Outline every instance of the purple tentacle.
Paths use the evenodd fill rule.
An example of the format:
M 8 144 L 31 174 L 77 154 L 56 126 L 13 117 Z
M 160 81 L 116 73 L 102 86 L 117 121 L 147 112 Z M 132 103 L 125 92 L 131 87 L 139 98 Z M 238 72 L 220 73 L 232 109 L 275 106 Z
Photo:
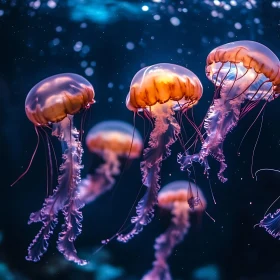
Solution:
M 69 241 L 73 243 L 77 236 L 81 231 L 82 214 L 79 210 L 83 205 L 79 202 L 76 188 L 80 181 L 81 161 L 83 150 L 78 139 L 79 134 L 75 128 L 72 128 L 72 116 L 67 117 L 59 123 L 53 125 L 53 135 L 58 137 L 62 144 L 63 152 L 63 162 L 60 167 L 61 174 L 58 178 L 58 185 L 51 196 L 45 199 L 45 201 L 41 210 L 31 214 L 28 224 L 41 221 L 43 225 L 41 229 L 29 247 L 26 259 L 30 261 L 39 261 L 41 256 L 45 253 L 48 247 L 48 240 L 54 229 L 58 221 L 57 216 L 59 212 L 62 208 L 65 216 L 65 223 L 68 229 L 72 228 L 63 232 L 64 235 L 69 235 Z M 82 265 L 84 261 L 80 260 L 77 256 L 69 258 L 71 248 L 74 256 L 77 252 L 72 244 L 72 247 L 68 246 L 65 254 L 65 257 Z M 62 244 L 59 249 L 63 253 Z
M 98 197 L 104 193 L 112 188 L 115 183 L 115 179 L 112 175 L 118 175 L 120 172 L 120 163 L 117 157 L 114 153 L 110 152 L 105 152 L 103 156 L 105 163 L 101 165 L 95 170 L 95 174 L 91 175 L 87 175 L 87 177 L 81 181 L 79 187 L 80 199 L 83 203 L 87 204 L 92 202 Z
M 132 217 L 131 221 L 134 225 L 133 229 L 126 234 L 122 234 L 118 236 L 118 241 L 126 242 L 142 231 L 144 226 L 151 222 L 154 215 L 154 207 L 157 203 L 157 195 L 160 188 L 159 180 L 160 178 L 160 170 L 162 161 L 168 157 L 171 153 L 170 147 L 177 139 L 180 132 L 180 127 L 173 115 L 174 115 L 173 110 L 169 107 L 162 105 L 163 107 L 158 114 L 153 113 L 153 117 L 155 118 L 155 126 L 150 136 L 149 143 L 149 147 L 144 150 L 143 156 L 144 160 L 141 162 L 142 180 L 143 185 L 148 186 L 145 194 L 136 207 L 136 212 L 137 216 Z
M 184 207 L 176 208 L 176 205 L 172 212 L 173 215 L 172 222 L 168 229 L 156 239 L 154 247 L 155 249 L 155 260 L 153 263 L 153 267 L 141 280 L 170 280 L 172 279 L 167 261 L 168 258 L 171 254 L 175 246 L 181 242 L 186 234 L 190 226 L 189 219 L 189 209 L 187 205 Z

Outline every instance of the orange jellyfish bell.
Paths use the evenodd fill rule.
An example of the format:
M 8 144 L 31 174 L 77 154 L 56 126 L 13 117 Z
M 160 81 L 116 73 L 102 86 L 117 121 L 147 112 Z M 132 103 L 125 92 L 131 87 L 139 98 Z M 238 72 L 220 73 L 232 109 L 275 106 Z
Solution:
M 268 48 L 262 44 L 252 41 L 236 41 L 218 47 L 212 50 L 207 57 L 206 64 L 206 75 L 211 81 L 217 67 L 216 63 L 223 63 L 242 64 L 247 70 L 252 69 L 258 74 L 263 74 L 272 84 L 274 94 L 280 94 L 280 65 L 279 60 L 275 54 Z
M 213 102 L 209 109 L 204 122 L 204 126 L 207 136 L 199 153 L 192 155 L 179 155 L 178 161 L 181 165 L 182 170 L 190 167 L 193 161 L 198 162 L 204 165 L 206 174 L 208 174 L 208 169 L 210 169 L 207 158 L 211 154 L 220 164 L 220 169 L 218 173 L 218 178 L 223 182 L 227 181 L 223 173 L 227 167 L 223 150 L 223 144 L 227 135 L 249 111 L 258 105 L 262 101 L 266 101 L 258 115 L 259 116 L 265 107 L 267 103 L 279 96 L 280 92 L 280 62 L 276 55 L 267 47 L 257 42 L 251 41 L 236 41 L 218 47 L 211 51 L 208 56 L 206 62 L 206 75 L 212 82 L 216 88 Z
M 158 104 L 170 103 L 173 107 L 174 110 L 179 110 L 181 105 L 184 108 L 189 108 L 195 105 L 202 96 L 203 87 L 200 81 L 194 73 L 186 68 L 178 65 L 165 63 L 160 63 L 144 68 L 137 72 L 131 83 L 129 94 L 127 95 L 126 104 L 128 109 L 132 111 L 142 110 Z
M 26 114 L 30 121 L 34 123 L 37 126 L 46 125 L 49 123 L 55 123 L 64 119 L 68 114 L 73 115 L 78 112 L 83 108 L 89 107 L 90 105 L 94 103 L 94 90 L 91 84 L 86 79 L 79 75 L 71 73 L 63 73 L 46 78 L 34 86 L 27 95 L 25 103 L 25 108 Z
M 194 73 L 184 67 L 174 64 L 162 63 L 147 67 L 136 73 L 131 83 L 130 90 L 127 96 L 126 101 L 127 108 L 134 112 L 142 111 L 149 120 L 154 123 L 154 127 L 150 135 L 148 146 L 144 151 L 143 156 L 143 161 L 141 162 L 142 182 L 147 188 L 145 195 L 139 202 L 136 208 L 137 215 L 130 220 L 134 225 L 133 229 L 126 234 L 122 234 L 118 235 L 118 240 L 122 242 L 126 242 L 141 231 L 152 219 L 154 215 L 154 207 L 157 203 L 157 194 L 160 188 L 159 180 L 162 161 L 168 157 L 171 153 L 170 147 L 178 138 L 181 128 L 174 115 L 176 110 L 180 110 L 184 112 L 195 105 L 201 97 L 203 89 L 200 81 Z

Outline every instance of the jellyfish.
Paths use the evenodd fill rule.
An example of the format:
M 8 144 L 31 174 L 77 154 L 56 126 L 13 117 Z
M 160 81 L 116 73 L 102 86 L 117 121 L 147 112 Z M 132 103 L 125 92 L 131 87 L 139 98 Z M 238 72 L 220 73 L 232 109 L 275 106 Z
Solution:
M 132 230 L 127 233 L 118 234 L 118 241 L 122 242 L 126 242 L 142 231 L 143 227 L 151 221 L 154 215 L 154 207 L 157 203 L 157 194 L 160 187 L 159 178 L 160 180 L 160 170 L 162 162 L 165 159 L 171 154 L 171 146 L 178 138 L 180 131 L 180 126 L 174 115 L 176 110 L 181 110 L 184 112 L 195 105 L 202 96 L 202 86 L 197 76 L 189 70 L 183 67 L 174 64 L 162 63 L 141 69 L 134 77 L 131 83 L 130 90 L 127 96 L 126 102 L 127 108 L 135 113 L 143 112 L 145 117 L 149 119 L 153 124 L 153 129 L 150 135 L 148 146 L 143 153 L 143 161 L 141 162 L 142 182 L 147 188 L 143 197 L 139 202 L 136 208 L 137 215 L 131 219 L 131 223 L 134 224 Z
M 93 175 L 87 175 L 87 177 L 81 181 L 79 188 L 80 198 L 84 203 L 90 203 L 103 193 L 111 189 L 115 183 L 114 175 L 115 176 L 120 174 L 120 158 L 126 158 L 135 159 L 140 156 L 143 146 L 143 141 L 141 136 L 138 131 L 129 124 L 122 121 L 104 121 L 94 126 L 87 134 L 86 141 L 87 146 L 90 152 L 97 154 L 104 159 L 104 163 L 98 167 Z M 133 136 L 133 141 L 131 140 Z
M 47 251 L 49 238 L 58 222 L 58 212 L 62 211 L 65 221 L 57 242 L 57 248 L 63 254 L 66 259 L 74 262 L 80 265 L 85 265 L 86 261 L 79 258 L 76 250 L 74 246 L 74 241 L 81 232 L 82 213 L 80 209 L 84 206 L 79 197 L 77 187 L 80 182 L 80 172 L 82 168 L 81 164 L 83 151 L 82 145 L 79 139 L 79 133 L 73 123 L 73 116 L 83 108 L 87 108 L 94 103 L 94 90 L 91 84 L 85 79 L 77 74 L 66 73 L 52 76 L 45 79 L 38 83 L 31 89 L 26 98 L 25 105 L 26 114 L 29 120 L 34 124 L 37 132 L 37 127 L 48 127 L 52 124 L 52 135 L 57 137 L 60 142 L 62 147 L 62 156 L 63 162 L 59 167 L 60 174 L 58 178 L 58 184 L 51 195 L 46 198 L 41 210 L 33 213 L 30 216 L 28 224 L 39 222 L 43 223 L 42 227 L 29 247 L 28 250 L 27 260 L 36 262 L 40 260 L 41 256 Z
M 199 153 L 191 155 L 187 152 L 178 156 L 178 161 L 181 165 L 182 170 L 189 168 L 193 162 L 198 162 L 204 166 L 206 175 L 210 169 L 207 158 L 210 155 L 220 163 L 220 168 L 217 176 L 222 183 L 227 181 L 223 174 L 227 166 L 223 150 L 223 144 L 226 136 L 249 111 L 255 107 L 262 100 L 266 101 L 258 116 L 259 116 L 267 103 L 278 97 L 280 90 L 280 64 L 278 59 L 272 51 L 262 44 L 252 41 L 236 41 L 218 47 L 211 51 L 207 58 L 206 65 L 206 74 L 209 80 L 213 82 L 216 88 L 213 102 L 208 111 L 204 122 L 204 126 L 207 136 L 203 143 Z
M 269 234 L 275 238 L 276 238 L 280 239 L 280 209 L 277 209 L 275 213 L 268 213 L 266 216 L 266 214 L 268 211 L 277 200 L 279 200 L 280 197 L 278 197 L 270 206 L 266 212 L 264 217 L 257 225 L 260 227 L 264 228 Z M 280 170 L 279 170 L 267 168 L 265 169 L 259 169 L 255 174 L 256 180 L 257 178 L 257 173 L 261 171 L 271 171 L 275 172 L 280 173 Z
M 206 207 L 206 201 L 200 189 L 193 183 L 186 181 L 176 181 L 171 183 L 170 183 L 163 187 L 158 196 L 159 207 L 170 211 L 172 215 L 171 223 L 165 232 L 156 238 L 154 247 L 155 251 L 155 260 L 153 263 L 153 268 L 145 274 L 142 280 L 170 280 L 172 279 L 167 261 L 168 258 L 172 253 L 175 246 L 182 242 L 190 227 L 190 213 L 195 213 L 193 212 L 202 213 Z M 196 198 L 199 202 L 195 208 L 190 207 L 189 201 Z M 195 196 L 192 194 L 194 190 Z

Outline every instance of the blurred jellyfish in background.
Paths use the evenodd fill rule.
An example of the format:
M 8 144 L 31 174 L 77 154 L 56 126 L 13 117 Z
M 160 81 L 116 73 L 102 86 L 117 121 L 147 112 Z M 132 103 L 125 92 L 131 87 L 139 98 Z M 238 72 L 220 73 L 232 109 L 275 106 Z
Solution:
M 171 153 L 170 147 L 178 138 L 180 131 L 180 126 L 174 115 L 176 110 L 180 110 L 180 112 L 184 113 L 198 102 L 202 95 L 202 86 L 197 76 L 192 72 L 184 67 L 173 64 L 163 63 L 143 68 L 137 72 L 132 81 L 126 101 L 127 108 L 135 113 L 143 112 L 144 116 L 153 124 L 153 129 L 150 135 L 148 146 L 144 151 L 143 156 L 143 161 L 141 162 L 142 182 L 147 188 L 146 192 L 136 208 L 137 215 L 130 220 L 134 225 L 133 229 L 128 233 L 118 235 L 118 240 L 122 242 L 126 242 L 142 231 L 143 227 L 151 221 L 154 215 L 154 207 L 157 203 L 157 194 L 160 187 L 159 181 L 160 179 L 160 170 L 162 161 L 168 157 Z
M 204 121 L 204 126 L 207 136 L 203 142 L 202 147 L 199 153 L 191 155 L 187 154 L 178 156 L 178 161 L 181 165 L 182 170 L 190 167 L 193 162 L 198 162 L 203 165 L 207 174 L 210 168 L 208 162 L 208 156 L 210 155 L 220 163 L 220 169 L 218 173 L 218 177 L 222 183 L 227 181 L 223 173 L 227 167 L 223 150 L 223 144 L 227 135 L 248 112 L 258 105 L 263 99 L 265 102 L 258 115 L 259 116 L 267 103 L 275 99 L 280 94 L 280 64 L 279 60 L 273 52 L 265 46 L 259 43 L 252 41 L 236 41 L 218 47 L 211 51 L 207 58 L 206 65 L 206 74 L 208 78 L 215 86 L 215 90 L 213 102 L 209 109 Z
M 70 73 L 65 73 L 52 76 L 41 81 L 32 88 L 26 97 L 25 106 L 26 115 L 34 125 L 38 138 L 38 142 L 32 158 L 33 158 L 37 149 L 39 142 L 39 133 L 45 136 L 49 153 L 50 171 L 52 176 L 51 143 L 45 130 L 40 131 L 39 128 L 43 128 L 52 125 L 52 135 L 57 137 L 61 143 L 62 147 L 62 156 L 63 162 L 59 168 L 60 172 L 58 179 L 58 185 L 51 195 L 45 199 L 42 209 L 31 214 L 29 220 L 28 224 L 36 222 L 42 222 L 43 226 L 29 247 L 26 259 L 30 261 L 39 261 L 41 257 L 46 251 L 48 247 L 48 240 L 58 222 L 58 214 L 61 209 L 63 213 L 65 221 L 57 243 L 57 248 L 68 260 L 73 261 L 81 265 L 85 265 L 86 261 L 82 260 L 77 256 L 77 252 L 73 243 L 76 238 L 81 232 L 82 213 L 80 209 L 83 205 L 79 198 L 77 187 L 80 182 L 80 175 L 83 150 L 79 137 L 79 133 L 74 126 L 73 119 L 73 115 L 77 113 L 83 108 L 87 108 L 94 103 L 94 90 L 91 84 L 85 79 L 78 75 Z M 27 170 L 19 179 L 28 171 Z
M 80 198 L 82 202 L 89 203 L 96 199 L 98 196 L 111 189 L 115 183 L 114 176 L 120 175 L 120 158 L 125 158 L 134 159 L 140 157 L 143 147 L 143 141 L 138 131 L 129 124 L 122 121 L 117 121 L 105 121 L 98 124 L 91 128 L 86 137 L 86 143 L 90 152 L 98 154 L 104 161 L 104 163 L 98 167 L 93 175 L 87 175 L 87 177 L 81 181 L 79 188 Z
M 153 263 L 153 268 L 141 280 L 170 280 L 172 279 L 167 261 L 168 258 L 172 253 L 175 246 L 182 242 L 190 227 L 190 212 L 196 212 L 200 213 L 204 211 L 206 207 L 206 201 L 202 193 L 198 187 L 192 183 L 187 181 L 176 181 L 165 185 L 159 193 L 158 198 L 159 207 L 167 210 L 171 212 L 172 216 L 171 224 L 164 233 L 157 237 L 154 245 L 155 251 L 155 260 Z M 190 208 L 189 203 L 189 199 L 193 196 L 192 189 L 196 190 L 199 203 L 194 209 Z
M 193 271 L 191 280 L 220 280 L 221 278 L 219 269 L 216 265 L 212 264 L 208 264 L 210 265 L 203 266 L 198 268 Z

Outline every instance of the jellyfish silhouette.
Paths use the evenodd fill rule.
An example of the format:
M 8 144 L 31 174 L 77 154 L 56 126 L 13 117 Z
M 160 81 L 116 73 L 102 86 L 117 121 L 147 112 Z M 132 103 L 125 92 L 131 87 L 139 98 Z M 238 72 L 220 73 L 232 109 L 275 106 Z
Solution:
M 170 280 L 172 279 L 167 261 L 168 258 L 172 253 L 175 246 L 182 242 L 190 227 L 190 213 L 195 212 L 202 213 L 206 207 L 206 201 L 200 189 L 193 183 L 186 181 L 176 181 L 165 185 L 159 193 L 158 199 L 160 208 L 165 209 L 171 212 L 172 216 L 171 224 L 163 234 L 156 238 L 154 247 L 155 251 L 155 260 L 153 263 L 153 267 L 141 280 Z M 190 199 L 198 199 L 199 202 L 195 208 L 190 207 L 189 203 Z
M 197 76 L 189 70 L 183 67 L 173 64 L 161 63 L 141 69 L 133 78 L 126 101 L 127 108 L 135 113 L 143 111 L 144 115 L 152 122 L 154 126 L 149 139 L 148 147 L 144 150 L 143 157 L 143 161 L 141 162 L 142 182 L 147 188 L 145 195 L 140 201 L 136 209 L 137 216 L 133 217 L 131 221 L 134 226 L 132 230 L 125 234 L 118 234 L 118 240 L 125 243 L 142 230 L 144 226 L 150 222 L 154 215 L 154 207 L 157 203 L 157 194 L 160 187 L 159 180 L 162 161 L 168 157 L 171 152 L 170 147 L 177 139 L 180 132 L 180 126 L 174 115 L 176 110 L 180 110 L 185 111 L 195 105 L 202 96 L 202 86 Z
M 129 124 L 122 121 L 104 121 L 94 126 L 87 134 L 86 141 L 87 146 L 90 152 L 97 154 L 104 159 L 104 163 L 98 167 L 93 175 L 87 175 L 87 177 L 81 181 L 79 188 L 80 198 L 84 203 L 89 203 L 105 192 L 111 189 L 115 183 L 114 175 L 115 176 L 120 174 L 120 158 L 127 158 L 134 159 L 139 157 L 142 151 L 143 145 L 143 141 L 138 131 Z M 134 137 L 132 142 L 132 136 Z
M 58 217 L 59 210 L 63 212 L 65 221 L 58 239 L 57 246 L 58 250 L 69 260 L 81 265 L 85 265 L 86 261 L 79 258 L 73 243 L 76 238 L 81 232 L 82 213 L 80 210 L 83 205 L 79 198 L 77 187 L 80 181 L 80 172 L 82 168 L 81 162 L 83 151 L 82 145 L 79 139 L 79 133 L 73 123 L 73 115 L 78 112 L 83 108 L 89 107 L 94 101 L 94 90 L 91 84 L 85 79 L 78 75 L 70 73 L 65 73 L 52 76 L 45 79 L 38 83 L 31 89 L 26 98 L 25 105 L 26 114 L 29 119 L 36 127 L 52 125 L 52 135 L 57 137 L 61 143 L 62 147 L 62 156 L 63 162 L 59 168 L 60 172 L 58 179 L 58 185 L 53 191 L 52 195 L 46 198 L 41 210 L 33 213 L 30 216 L 28 224 L 36 222 L 42 222 L 43 226 L 29 247 L 28 252 L 27 260 L 37 262 L 46 251 L 48 247 L 48 240 L 58 222 Z
M 190 167 L 193 162 L 198 162 L 203 165 L 207 174 L 210 168 L 207 159 L 209 155 L 215 158 L 220 164 L 220 169 L 218 173 L 218 178 L 223 182 L 227 181 L 223 174 L 227 166 L 225 162 L 225 157 L 223 151 L 223 143 L 228 133 L 237 125 L 238 121 L 242 118 L 262 100 L 266 100 L 258 116 L 259 116 L 265 105 L 279 95 L 280 91 L 280 64 L 278 59 L 272 51 L 262 44 L 252 41 L 237 41 L 220 46 L 211 51 L 207 58 L 206 65 L 206 75 L 214 84 L 216 88 L 213 103 L 210 107 L 204 121 L 204 126 L 207 136 L 203 142 L 201 150 L 198 154 L 189 155 L 187 151 L 184 155 L 178 155 L 178 161 L 181 165 L 182 170 Z

